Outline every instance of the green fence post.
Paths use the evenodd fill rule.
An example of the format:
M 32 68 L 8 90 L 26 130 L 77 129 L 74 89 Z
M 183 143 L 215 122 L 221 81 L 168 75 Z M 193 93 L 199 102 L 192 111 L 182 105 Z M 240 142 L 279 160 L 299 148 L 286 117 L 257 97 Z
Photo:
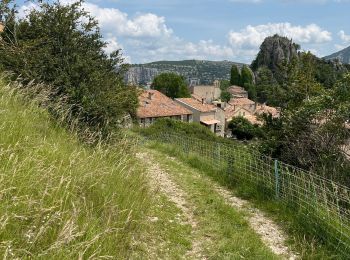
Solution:
M 279 188 L 280 190 L 279 183 L 279 175 L 278 164 L 278 160 L 275 160 L 274 166 L 275 172 L 275 187 L 276 199 L 280 198 L 279 197 Z

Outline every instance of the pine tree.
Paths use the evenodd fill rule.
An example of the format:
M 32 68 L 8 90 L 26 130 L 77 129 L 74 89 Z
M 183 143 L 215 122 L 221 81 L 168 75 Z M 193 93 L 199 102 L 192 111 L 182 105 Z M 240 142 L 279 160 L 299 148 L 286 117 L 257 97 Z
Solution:
M 231 85 L 235 85 L 239 86 L 241 82 L 241 77 L 238 66 L 237 65 L 233 65 L 231 69 L 231 74 L 230 83 Z

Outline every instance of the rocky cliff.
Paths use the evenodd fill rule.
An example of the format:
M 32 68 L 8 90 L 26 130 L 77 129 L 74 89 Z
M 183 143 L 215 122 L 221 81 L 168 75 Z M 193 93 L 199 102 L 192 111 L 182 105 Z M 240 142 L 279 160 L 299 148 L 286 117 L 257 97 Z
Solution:
M 229 61 L 216 61 L 194 60 L 185 60 L 183 61 L 161 61 L 144 64 L 136 64 L 132 65 L 130 69 L 126 75 L 126 81 L 131 84 L 135 84 L 144 85 L 153 81 L 154 77 L 163 72 L 173 72 L 180 75 L 184 76 L 188 83 L 201 84 L 212 84 L 214 80 L 226 79 L 230 79 L 230 70 L 233 64 L 235 64 L 242 68 L 243 64 Z
M 341 62 L 342 63 L 346 64 L 350 64 L 350 46 L 342 50 L 328 56 L 324 57 L 324 59 L 329 60 L 337 60 Z
M 282 37 L 278 35 L 274 35 L 265 39 L 260 48 L 260 50 L 255 60 L 253 61 L 252 66 L 253 70 L 257 70 L 260 67 L 267 66 L 271 71 L 276 72 L 278 69 L 278 65 L 282 63 L 283 61 L 288 63 L 294 58 L 298 58 L 298 50 L 300 46 L 294 43 L 289 39 L 285 37 Z

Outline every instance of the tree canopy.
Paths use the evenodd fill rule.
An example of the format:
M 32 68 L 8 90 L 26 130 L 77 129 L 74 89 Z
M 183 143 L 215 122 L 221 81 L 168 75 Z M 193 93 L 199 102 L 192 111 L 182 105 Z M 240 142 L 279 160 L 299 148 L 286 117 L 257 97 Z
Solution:
M 233 65 L 231 69 L 230 83 L 231 85 L 235 85 L 240 86 L 241 82 L 241 77 L 239 69 L 237 65 Z
M 154 78 L 154 80 L 152 84 L 152 88 L 161 92 L 167 96 L 171 98 L 177 98 L 190 97 L 190 93 L 184 78 L 181 76 L 174 73 L 163 73 Z
M 5 25 L 5 31 L 1 34 L 2 40 L 0 47 L 0 63 L 4 69 L 14 72 L 16 76 L 21 75 L 25 82 L 33 81 L 46 83 L 52 87 L 55 93 L 54 98 L 65 97 L 72 109 L 72 114 L 79 118 L 79 120 L 90 126 L 102 127 L 109 125 L 115 125 L 121 117 L 127 114 L 134 115 L 138 104 L 136 89 L 126 86 L 123 82 L 123 74 L 126 68 L 120 50 L 116 50 L 108 55 L 104 50 L 107 44 L 103 40 L 96 20 L 82 8 L 83 0 L 70 4 L 63 4 L 59 1 L 38 1 L 39 8 L 30 11 L 24 19 L 16 18 L 14 9 L 8 8 L 9 4 L 0 7 L 7 12 L 2 14 L 1 20 Z

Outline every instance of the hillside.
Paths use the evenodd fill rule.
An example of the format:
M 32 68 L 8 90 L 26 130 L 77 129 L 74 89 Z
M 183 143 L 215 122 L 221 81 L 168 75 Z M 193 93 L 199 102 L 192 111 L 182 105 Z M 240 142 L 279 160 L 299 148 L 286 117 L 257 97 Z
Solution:
M 337 60 L 341 62 L 342 63 L 346 64 L 350 64 L 350 46 L 346 48 L 337 52 L 332 54 L 325 57 L 324 58 L 324 59 L 329 60 Z
M 144 176 L 130 155 L 132 153 L 127 142 L 110 145 L 102 143 L 93 148 L 79 142 L 75 134 L 65 130 L 53 121 L 45 110 L 38 107 L 38 102 L 46 99 L 43 95 L 37 102 L 25 101 L 25 95 L 21 95 L 14 90 L 15 85 L 7 86 L 0 77 L 0 194 L 0 257 L 15 259 L 33 258 L 52 259 L 73 259 L 106 256 L 116 259 L 124 259 L 128 256 L 132 240 L 140 230 L 140 226 L 136 224 L 147 210 L 149 203 L 148 189 L 145 185 Z
M 229 79 L 230 75 L 230 70 L 233 64 L 237 64 L 240 68 L 244 64 L 227 61 L 216 61 L 194 60 L 185 60 L 183 61 L 160 61 L 144 64 L 136 64 L 132 65 L 128 72 L 126 76 L 126 81 L 130 83 L 139 84 L 146 84 L 152 82 L 153 78 L 163 72 L 174 72 L 183 76 L 184 76 L 189 83 L 192 80 L 196 81 L 196 84 L 212 84 L 213 81 L 217 79 Z

